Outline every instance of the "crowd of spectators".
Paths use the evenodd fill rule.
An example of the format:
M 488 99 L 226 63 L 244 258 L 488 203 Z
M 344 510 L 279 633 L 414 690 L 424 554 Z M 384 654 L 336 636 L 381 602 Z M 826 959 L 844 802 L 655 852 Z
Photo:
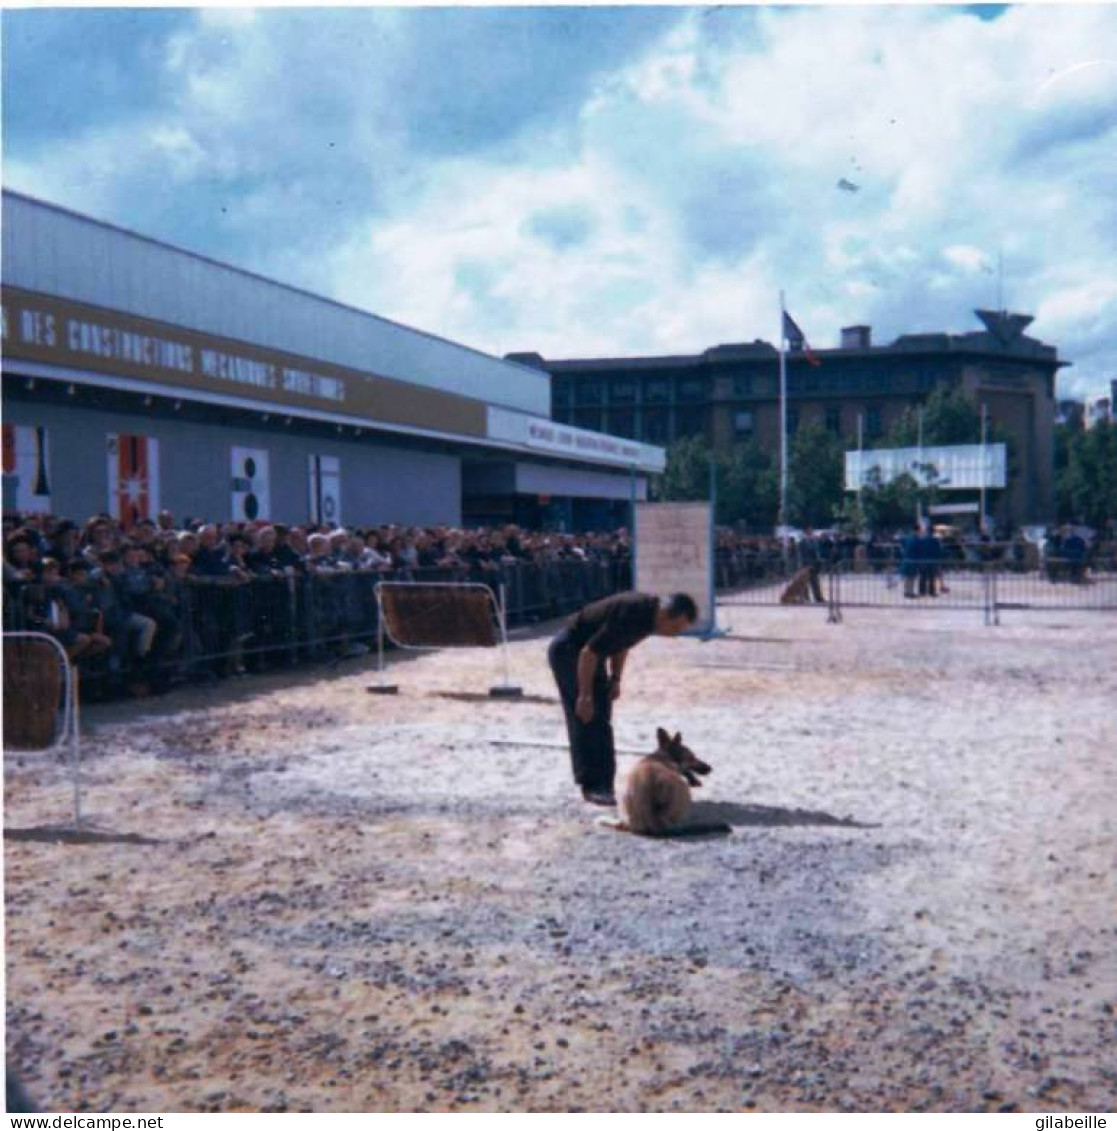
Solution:
M 628 531 L 580 534 L 525 531 L 514 525 L 477 529 L 389 526 L 347 529 L 252 522 L 212 523 L 163 511 L 126 529 L 108 515 L 95 515 L 82 525 L 50 515 L 6 514 L 3 519 L 4 625 L 46 632 L 60 641 L 73 661 L 109 688 L 129 687 L 140 694 L 172 679 L 244 673 L 247 665 L 341 656 L 365 652 L 375 626 L 375 598 L 367 576 L 491 582 L 519 574 L 520 613 L 529 605 L 523 578 L 561 571 L 517 568 L 595 564 L 603 570 L 594 588 L 573 589 L 561 602 L 534 599 L 538 616 L 567 612 L 571 603 L 630 585 L 631 550 Z M 1050 581 L 1082 581 L 1091 567 L 1114 569 L 1112 541 L 1068 527 L 1050 530 L 1040 544 L 1019 534 L 996 539 L 944 529 L 862 537 L 839 531 L 798 531 L 786 546 L 779 538 L 717 530 L 715 561 L 719 588 L 762 584 L 809 565 L 814 599 L 821 600 L 818 573 L 833 566 L 901 577 L 910 596 L 935 596 L 941 590 L 944 566 L 987 562 L 1009 570 L 1042 570 Z
M 368 649 L 352 628 L 371 624 L 372 586 L 358 582 L 363 574 L 411 580 L 433 575 L 443 579 L 490 581 L 517 563 L 599 562 L 612 565 L 629 562 L 628 532 L 580 535 L 526 532 L 514 525 L 484 529 L 418 528 L 389 525 L 351 529 L 240 522 L 211 523 L 162 511 L 155 520 L 143 519 L 127 530 L 106 514 L 93 516 L 82 526 L 51 515 L 5 515 L 3 520 L 5 624 L 54 635 L 78 665 L 111 683 L 124 682 L 139 693 L 176 676 L 197 674 L 185 671 L 187 656 L 206 656 L 203 671 L 243 675 L 246 656 L 279 651 L 296 618 L 311 630 L 299 639 L 321 641 L 317 654 L 356 654 Z M 298 582 L 300 608 L 294 609 L 292 582 Z

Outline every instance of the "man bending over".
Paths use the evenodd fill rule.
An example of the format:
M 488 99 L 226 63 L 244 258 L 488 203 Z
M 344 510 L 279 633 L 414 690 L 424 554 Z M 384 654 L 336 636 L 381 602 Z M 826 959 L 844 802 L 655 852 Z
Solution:
M 676 636 L 695 623 L 698 611 L 693 598 L 682 592 L 665 599 L 629 591 L 590 604 L 577 613 L 549 645 L 548 657 L 562 700 L 569 737 L 574 780 L 581 787 L 584 800 L 594 805 L 615 806 L 614 781 L 616 768 L 613 730 L 611 724 L 612 702 L 620 696 L 622 675 L 630 649 L 651 635 Z

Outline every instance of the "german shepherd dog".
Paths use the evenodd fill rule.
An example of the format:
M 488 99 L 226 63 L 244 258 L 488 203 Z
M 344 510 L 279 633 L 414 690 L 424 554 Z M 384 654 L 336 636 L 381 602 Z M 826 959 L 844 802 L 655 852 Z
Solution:
M 685 819 L 691 807 L 691 788 L 703 784 L 697 775 L 710 774 L 712 767 L 699 759 L 682 741 L 681 732 L 672 737 L 660 727 L 657 731 L 658 749 L 640 760 L 627 777 L 622 794 L 623 827 L 632 833 L 654 836 L 673 835 Z

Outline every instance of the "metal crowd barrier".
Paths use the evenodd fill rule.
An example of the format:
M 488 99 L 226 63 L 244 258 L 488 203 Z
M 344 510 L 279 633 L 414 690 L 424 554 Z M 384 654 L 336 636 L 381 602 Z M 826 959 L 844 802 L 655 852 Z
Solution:
M 128 681 L 163 682 L 211 678 L 239 672 L 248 667 L 258 671 L 306 662 L 331 661 L 375 646 L 379 628 L 375 584 L 380 580 L 473 582 L 505 587 L 508 625 L 514 627 L 566 615 L 592 601 L 631 587 L 631 566 L 627 561 L 568 560 L 544 563 L 525 562 L 483 563 L 470 566 L 254 576 L 248 579 L 191 577 L 176 586 L 174 605 L 137 605 L 137 611 L 159 621 L 153 648 L 146 657 L 136 655 L 132 637 L 120 630 L 113 650 L 82 663 L 83 686 L 94 692 Z M 23 599 L 35 582 L 4 583 L 4 625 L 14 631 L 38 626 L 29 623 L 29 603 Z
M 379 580 L 479 582 L 505 588 L 508 626 L 515 627 L 567 615 L 588 603 L 631 587 L 631 562 L 591 560 L 485 563 L 466 567 L 278 575 L 242 580 L 191 578 L 175 587 L 173 603 L 140 610 L 159 622 L 151 653 L 136 656 L 134 634 L 117 632 L 115 649 L 80 663 L 84 687 L 97 691 L 129 680 L 182 681 L 312 662 L 333 661 L 374 648 L 379 628 L 375 584 Z M 842 608 L 926 608 L 984 610 L 986 623 L 997 624 L 1001 610 L 1117 610 L 1117 564 L 1112 553 L 1093 553 L 1084 561 L 1034 555 L 1031 562 L 1012 555 L 1011 547 L 981 546 L 979 554 L 952 554 L 909 583 L 893 546 L 884 545 L 866 550 L 841 549 L 837 560 L 817 561 L 816 585 L 805 586 L 793 608 L 827 605 L 829 621 L 840 621 Z M 811 559 L 794 546 L 786 556 L 778 546 L 762 544 L 718 548 L 714 563 L 721 604 L 779 606 L 789 582 Z M 41 621 L 29 618 L 25 593 L 35 582 L 4 583 L 4 624 L 7 631 L 45 630 Z

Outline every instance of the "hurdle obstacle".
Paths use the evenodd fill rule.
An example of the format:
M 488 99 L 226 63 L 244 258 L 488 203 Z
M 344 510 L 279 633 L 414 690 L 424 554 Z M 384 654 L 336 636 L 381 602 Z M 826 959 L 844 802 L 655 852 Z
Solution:
M 374 694 L 397 694 L 399 685 L 387 683 L 385 668 L 385 643 L 390 640 L 397 648 L 417 650 L 462 647 L 502 648 L 504 682 L 489 688 L 489 695 L 494 698 L 521 698 L 522 688 L 511 683 L 507 628 L 505 589 L 501 583 L 499 600 L 491 585 L 470 582 L 378 581 L 375 587 L 378 615 L 378 680 L 367 689 Z
M 49 752 L 63 747 L 68 748 L 73 792 L 73 827 L 76 832 L 82 828 L 82 793 L 80 775 L 80 737 L 77 677 L 63 646 L 54 638 L 44 633 L 28 631 L 3 632 L 4 656 L 4 749 Z

